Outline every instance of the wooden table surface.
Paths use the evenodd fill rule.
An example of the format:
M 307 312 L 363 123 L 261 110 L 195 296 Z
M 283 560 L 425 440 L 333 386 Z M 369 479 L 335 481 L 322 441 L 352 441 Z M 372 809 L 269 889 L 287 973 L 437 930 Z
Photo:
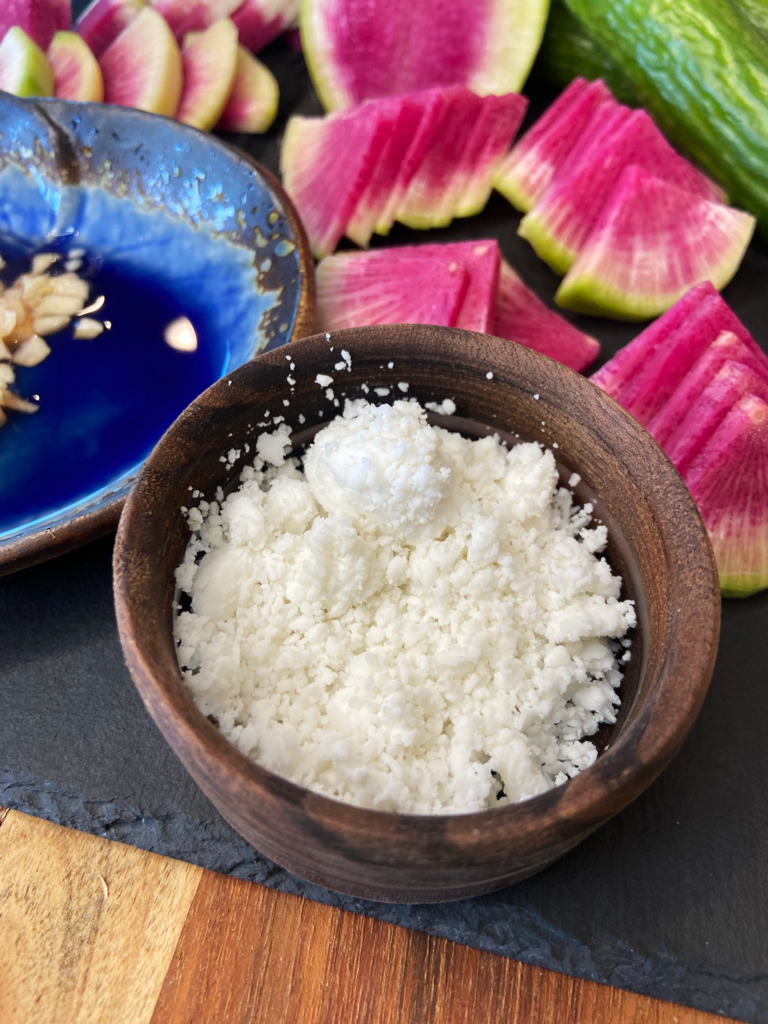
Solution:
M 702 1024 L 725 1019 L 573 978 L 306 900 L 0 808 L 0 1024 L 363 1024 Z

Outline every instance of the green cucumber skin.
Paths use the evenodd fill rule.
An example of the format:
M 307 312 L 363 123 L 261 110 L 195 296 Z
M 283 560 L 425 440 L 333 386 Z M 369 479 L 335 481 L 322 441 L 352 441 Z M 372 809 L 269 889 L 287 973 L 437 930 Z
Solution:
M 562 0 L 552 0 L 550 15 L 542 45 L 534 69 L 535 74 L 543 76 L 549 83 L 561 89 L 568 85 L 573 79 L 580 76 L 590 81 L 601 78 L 619 101 L 630 106 L 638 106 L 637 97 L 633 87 L 619 66 L 602 47 L 591 38 L 581 23 L 564 4 Z
M 731 0 L 732 4 L 744 14 L 764 35 L 768 36 L 768 0 Z
M 567 5 L 598 43 L 618 59 L 645 107 L 651 112 L 669 139 L 719 182 L 729 194 L 731 202 L 755 214 L 762 234 L 768 237 L 768 52 L 764 39 L 749 20 L 726 0 L 566 0 Z

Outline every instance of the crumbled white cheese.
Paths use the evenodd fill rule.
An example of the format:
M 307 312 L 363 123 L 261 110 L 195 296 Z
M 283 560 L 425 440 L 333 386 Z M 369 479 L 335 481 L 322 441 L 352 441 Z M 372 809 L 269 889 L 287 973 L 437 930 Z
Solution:
M 331 376 L 324 374 L 318 374 L 315 379 L 315 382 L 322 387 L 327 387 L 334 382 Z
M 454 415 L 456 411 L 456 405 L 451 399 L 447 398 L 440 403 L 430 402 L 425 403 L 425 408 L 439 415 L 448 416 Z
M 614 722 L 620 672 L 609 637 L 620 637 L 636 623 L 632 603 L 620 600 L 621 581 L 595 553 L 606 543 L 606 528 L 589 529 L 590 511 L 573 506 L 571 492 L 558 486 L 554 456 L 536 444 L 521 444 L 508 451 L 492 436 L 473 441 L 427 424 L 423 410 L 412 400 L 376 407 L 358 400 L 316 435 L 301 467 L 284 453 L 290 442 L 286 425 L 257 439 L 257 461 L 242 472 L 240 491 L 187 513 L 193 536 L 176 580 L 191 596 L 191 610 L 180 612 L 175 623 L 179 664 L 198 705 L 245 754 L 300 785 L 356 805 L 409 813 L 464 813 L 529 798 L 560 783 L 595 761 L 596 749 L 588 739 L 602 722 Z

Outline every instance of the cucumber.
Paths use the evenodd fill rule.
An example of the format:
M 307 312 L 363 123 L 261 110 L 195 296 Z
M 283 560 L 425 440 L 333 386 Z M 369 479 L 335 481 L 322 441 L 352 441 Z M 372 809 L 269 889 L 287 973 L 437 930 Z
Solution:
M 635 90 L 620 67 L 601 46 L 591 38 L 580 21 L 574 16 L 561 0 L 552 0 L 550 13 L 543 42 L 534 67 L 534 74 L 541 76 L 551 84 L 562 89 L 578 76 L 591 81 L 601 78 L 616 98 L 621 102 L 631 106 L 638 106 Z
M 768 0 L 731 0 L 734 6 L 740 10 L 765 36 L 768 36 Z
M 642 102 L 671 140 L 722 185 L 734 203 L 756 215 L 762 235 L 768 235 L 768 47 L 747 16 L 726 0 L 565 0 L 570 10 L 581 20 L 590 35 L 620 63 Z

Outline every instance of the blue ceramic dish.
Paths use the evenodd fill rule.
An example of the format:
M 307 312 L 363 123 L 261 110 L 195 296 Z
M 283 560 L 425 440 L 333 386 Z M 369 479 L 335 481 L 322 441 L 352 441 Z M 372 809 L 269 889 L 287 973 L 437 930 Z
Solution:
M 79 273 L 91 279 L 90 303 L 105 298 L 95 317 L 110 325 L 97 339 L 77 341 L 70 328 L 47 338 L 52 354 L 35 368 L 17 368 L 16 392 L 40 402 L 38 413 L 12 413 L 0 433 L 0 573 L 9 572 L 68 549 L 113 528 L 135 472 L 176 416 L 209 385 L 259 352 L 312 332 L 314 314 L 313 266 L 301 224 L 277 180 L 247 157 L 214 138 L 167 119 L 124 108 L 50 100 L 21 102 L 0 92 L 0 252 L 7 264 L 1 275 L 6 284 L 28 268 L 32 254 L 86 252 Z M 166 326 L 184 316 L 195 329 L 180 351 L 166 341 Z

